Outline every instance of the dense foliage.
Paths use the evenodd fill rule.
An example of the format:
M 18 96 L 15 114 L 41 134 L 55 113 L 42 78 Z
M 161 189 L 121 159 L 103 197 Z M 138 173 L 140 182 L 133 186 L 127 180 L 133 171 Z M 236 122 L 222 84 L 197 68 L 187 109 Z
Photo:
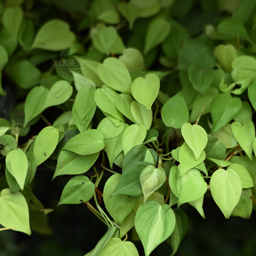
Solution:
M 55 209 L 46 209 L 33 192 L 38 169 L 45 168 L 53 171 L 53 180 L 65 175 L 70 177 L 63 190 L 57 206 L 65 204 L 85 204 L 94 215 L 108 227 L 108 231 L 98 242 L 94 249 L 85 255 L 117 255 L 134 256 L 140 254 L 133 242 L 140 240 L 147 256 L 160 244 L 165 241 L 171 245 L 170 255 L 174 255 L 187 231 L 188 218 L 182 206 L 189 203 L 205 219 L 203 206 L 205 197 L 211 197 L 225 217 L 236 216 L 249 219 L 255 203 L 256 165 L 255 113 L 256 107 L 256 76 L 255 43 L 256 21 L 255 0 L 211 0 L 207 1 L 185 0 L 133 0 L 129 1 L 107 0 L 84 1 L 80 0 L 64 1 L 2 0 L 0 4 L 1 25 L 0 30 L 0 65 L 1 73 L 0 94 L 3 100 L 14 92 L 16 101 L 8 116 L 0 119 L 0 147 L 1 151 L 0 190 L 0 231 L 5 232 L 10 229 L 30 235 L 33 230 L 40 233 L 48 233 L 48 214 Z

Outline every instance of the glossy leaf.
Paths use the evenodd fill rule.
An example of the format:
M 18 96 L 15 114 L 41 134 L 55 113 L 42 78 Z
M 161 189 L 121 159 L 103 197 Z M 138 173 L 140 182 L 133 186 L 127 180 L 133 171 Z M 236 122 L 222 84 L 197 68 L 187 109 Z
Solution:
M 252 120 L 252 109 L 249 103 L 250 102 L 244 101 L 242 103 L 242 107 L 236 116 L 234 117 L 234 121 L 235 121 L 243 125 L 247 122 L 251 120 Z
M 237 142 L 234 136 L 232 131 L 231 124 L 228 124 L 226 125 L 214 133 L 214 134 L 218 139 L 220 141 L 224 144 L 226 148 L 232 148 L 236 146 L 237 144 Z
M 81 176 L 76 176 L 69 180 L 67 184 L 65 186 L 62 192 L 62 193 L 58 206 L 62 204 L 80 204 L 80 203 L 89 201 L 92 198 L 94 194 L 95 188 L 94 184 L 90 181 L 88 177 L 80 175 Z
M 154 201 L 148 201 L 145 205 L 141 205 L 137 211 L 135 218 L 135 227 L 143 245 L 146 256 L 149 256 L 154 249 L 171 235 L 175 227 L 176 220 L 175 219 L 175 215 L 172 209 L 168 209 L 168 205 L 165 204 L 161 206 L 158 202 Z
M 180 92 L 174 96 L 167 101 L 162 108 L 161 112 L 161 116 L 164 123 L 167 127 L 172 127 L 177 129 L 181 128 L 182 125 L 188 121 L 189 117 L 189 113 L 188 108 L 184 99 L 182 92 Z
M 248 95 L 250 102 L 252 105 L 255 111 L 256 111 L 256 77 L 252 82 L 248 89 Z
M 9 135 L 4 135 L 0 136 L 0 145 L 1 145 L 5 148 L 1 149 L 1 154 L 5 156 L 12 150 L 17 148 L 17 142 L 13 136 Z
M 123 55 L 122 54 L 119 58 L 125 65 L 130 72 L 136 70 L 144 70 L 144 59 L 141 53 L 141 52 L 134 48 L 128 48 L 124 50 Z M 122 3 L 120 4 L 124 4 L 126 3 Z
M 114 138 L 120 135 L 122 132 L 124 128 L 124 123 L 120 123 L 120 126 L 116 126 L 107 118 L 103 118 L 105 119 L 102 119 L 97 128 L 97 130 L 101 132 L 103 134 L 104 138 L 105 139 L 109 139 Z
M 121 175 L 119 174 L 113 174 L 107 181 L 104 187 L 103 194 L 103 198 L 106 208 L 117 224 L 120 225 L 128 214 L 131 212 L 136 203 L 137 199 L 136 197 L 133 197 L 125 195 L 116 195 L 112 196 L 113 193 L 120 179 Z
M 17 231 L 19 231 L 27 234 L 30 235 L 31 233 L 29 221 L 29 213 L 28 206 L 26 200 L 22 194 L 18 192 L 14 194 L 12 193 L 11 193 L 10 189 L 5 189 L 1 191 L 0 198 L 0 209 L 1 213 L 0 218 L 0 223 L 5 227 L 11 228 Z
M 4 135 L 11 127 L 11 124 L 6 119 L 0 118 L 0 136 Z
M 238 202 L 240 198 L 242 191 L 242 183 L 240 178 L 236 172 L 230 169 L 226 171 L 223 169 L 218 169 L 218 170 L 214 172 L 211 178 L 210 183 L 210 190 L 213 198 L 215 202 L 218 206 L 226 218 L 229 218 L 231 214 Z

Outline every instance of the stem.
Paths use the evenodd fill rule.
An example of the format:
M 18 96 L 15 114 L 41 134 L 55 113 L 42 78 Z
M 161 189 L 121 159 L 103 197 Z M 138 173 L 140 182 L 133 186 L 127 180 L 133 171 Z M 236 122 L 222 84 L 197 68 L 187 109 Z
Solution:
M 152 143 L 156 150 L 158 151 L 159 149 L 159 144 L 158 139 L 155 143 L 154 140 Z
M 201 112 L 200 113 L 198 118 L 197 119 L 195 124 L 197 125 L 200 119 L 203 112 L 205 108 L 205 103 L 204 106 Z
M 102 162 L 101 164 L 101 167 L 105 170 L 110 172 L 114 174 L 116 174 L 118 173 L 104 166 Z
M 157 98 L 162 104 L 165 104 L 169 99 L 169 97 L 160 90 L 158 95 Z
M 23 149 L 24 152 L 26 152 L 31 144 L 33 143 L 34 139 L 30 139 L 26 144 L 24 148 Z
M 125 237 L 123 241 L 124 243 L 128 238 L 128 234 L 126 232 Z
M 168 191 L 167 196 L 164 202 L 166 204 L 168 202 L 170 195 L 170 191 L 169 180 L 166 176 L 166 180 L 168 184 Z
M 172 127 L 170 127 L 164 134 L 162 137 L 162 142 L 158 145 L 162 146 L 164 143 L 165 142 L 164 139 L 167 134 L 169 134 L 170 130 L 171 132 Z
M 75 99 L 70 98 L 69 101 L 74 102 L 75 102 Z
M 162 158 L 160 154 L 158 164 L 158 168 L 161 168 L 162 166 Z
M 166 156 L 172 153 L 170 152 L 169 152 L 165 154 L 162 154 L 162 157 Z
M 2 231 L 14 229 L 15 228 L 9 227 L 11 228 L 0 228 L 0 231 Z
M 89 210 L 101 221 L 106 225 L 108 226 L 105 222 L 100 213 L 88 202 L 86 202 L 86 204 Z
M 48 120 L 41 114 L 41 117 L 44 122 L 49 126 L 52 126 Z
M 157 115 L 159 107 L 158 101 L 155 101 L 156 109 L 155 110 L 153 119 L 154 121 L 155 122 L 157 118 Z

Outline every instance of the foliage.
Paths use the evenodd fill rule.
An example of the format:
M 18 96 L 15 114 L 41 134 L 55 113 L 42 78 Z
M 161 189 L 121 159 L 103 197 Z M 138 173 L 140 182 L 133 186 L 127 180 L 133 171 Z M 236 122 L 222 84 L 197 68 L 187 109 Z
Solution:
M 174 256 L 187 230 L 188 218 L 182 206 L 189 203 L 204 218 L 204 198 L 211 196 L 225 217 L 237 216 L 249 219 L 256 201 L 255 195 L 256 173 L 254 162 L 256 158 L 255 116 L 256 106 L 255 13 L 255 4 L 253 0 L 235 1 L 206 1 L 142 0 L 123 2 L 117 0 L 75 1 L 53 1 L 7 0 L 0 2 L 1 27 L 0 32 L 0 66 L 1 72 L 0 95 L 5 96 L 9 85 L 14 87 L 17 103 L 11 111 L 9 119 L 0 118 L 1 169 L 0 174 L 0 232 L 10 229 L 31 235 L 31 230 L 41 231 L 34 223 L 41 220 L 42 233 L 47 225 L 48 215 L 53 209 L 47 209 L 33 193 L 34 179 L 41 165 L 54 171 L 53 180 L 67 174 L 72 176 L 64 188 L 59 201 L 56 205 L 84 203 L 92 213 L 108 227 L 108 231 L 98 242 L 94 249 L 85 255 L 140 255 L 133 242 L 138 238 L 142 242 L 146 256 L 150 255 L 157 246 L 165 241 L 170 244 Z M 205 11 L 197 19 L 198 27 L 191 27 L 184 17 L 192 10 L 193 4 Z M 49 19 L 44 16 L 49 7 L 54 9 Z M 212 20 L 206 17 L 208 13 L 214 13 Z M 109 177 L 104 185 L 102 177 Z M 104 187 L 102 192 L 99 185 Z

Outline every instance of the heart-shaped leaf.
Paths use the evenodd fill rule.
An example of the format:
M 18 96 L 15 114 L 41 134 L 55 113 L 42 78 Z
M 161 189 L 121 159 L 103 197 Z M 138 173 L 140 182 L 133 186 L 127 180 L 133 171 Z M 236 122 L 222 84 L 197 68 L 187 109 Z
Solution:
M 144 60 L 142 54 L 137 49 L 133 48 L 128 48 L 124 50 L 123 55 L 122 54 L 119 58 L 125 65 L 130 72 L 136 70 L 144 70 Z
M 149 256 L 154 249 L 171 235 L 175 227 L 176 220 L 175 219 L 175 215 L 172 209 L 167 205 L 166 204 L 162 205 L 155 201 L 148 201 L 145 205 L 141 205 L 137 211 L 135 218 L 135 227 L 143 245 L 146 256 Z
M 256 78 L 254 78 L 251 84 L 248 88 L 248 95 L 250 102 L 252 105 L 255 111 L 256 109 Z
M 218 206 L 226 218 L 229 218 L 231 214 L 238 202 L 240 198 L 242 191 L 242 184 L 241 180 L 236 172 L 230 169 L 226 171 L 223 169 L 218 169 L 218 170 L 214 172 L 211 178 L 210 183 L 210 190 L 213 198 L 215 202 Z
M 182 125 L 181 130 L 182 135 L 185 141 L 193 152 L 195 156 L 195 160 L 199 160 L 198 159 L 200 156 L 205 147 L 206 147 L 208 139 L 206 131 L 200 126 L 198 125 L 191 125 L 190 123 L 186 123 Z
M 134 98 L 148 109 L 151 109 L 151 107 L 155 100 L 159 92 L 160 84 L 160 80 L 158 76 L 154 74 L 148 74 L 144 77 L 146 78 L 139 77 L 134 80 L 131 87 L 131 91 Z
M 118 8 L 120 12 L 126 19 L 129 23 L 129 29 L 131 30 L 133 26 L 134 22 L 137 18 L 139 14 L 139 10 L 135 5 L 130 2 L 131 3 L 127 3 L 121 2 L 123 3 L 119 3 Z
M 66 22 L 59 20 L 51 20 L 43 25 L 38 32 L 33 43 L 31 47 L 31 49 L 41 49 L 53 51 L 60 51 L 70 47 L 75 40 L 75 36 L 73 32 L 70 31 L 70 27 Z
M 116 126 L 107 118 L 103 118 L 105 119 L 102 119 L 97 128 L 97 130 L 101 132 L 103 135 L 105 140 L 108 139 L 114 138 L 120 135 L 122 132 L 124 128 L 124 123 L 121 123 L 120 126 Z

